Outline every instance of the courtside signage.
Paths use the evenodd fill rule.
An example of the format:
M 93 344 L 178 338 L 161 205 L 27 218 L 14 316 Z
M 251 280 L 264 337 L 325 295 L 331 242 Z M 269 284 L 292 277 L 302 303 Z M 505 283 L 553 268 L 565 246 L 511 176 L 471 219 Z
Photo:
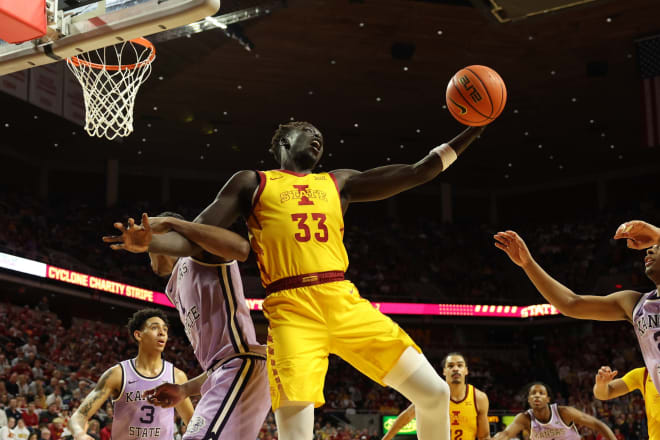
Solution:
M 416 428 L 416 418 L 414 418 L 400 430 L 399 429 L 398 435 L 413 435 L 417 433 Z M 391 429 L 393 424 L 397 417 L 398 416 L 382 416 L 382 422 L 383 432 L 386 433 Z
M 32 260 L 0 252 L 0 268 L 6 269 L 109 293 L 156 304 L 173 307 L 166 294 L 118 282 L 49 265 Z M 435 303 L 405 303 L 373 302 L 372 305 L 384 314 L 393 315 L 422 315 L 472 317 L 527 318 L 545 316 L 559 315 L 557 309 L 549 304 L 542 304 L 526 306 L 502 305 L 439 304 Z M 261 311 L 263 299 L 251 298 L 246 298 L 248 309 L 254 311 Z

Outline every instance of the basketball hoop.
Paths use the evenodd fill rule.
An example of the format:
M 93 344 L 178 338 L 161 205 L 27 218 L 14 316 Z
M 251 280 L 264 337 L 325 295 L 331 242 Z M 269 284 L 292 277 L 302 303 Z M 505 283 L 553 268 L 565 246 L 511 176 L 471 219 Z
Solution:
M 90 136 L 105 137 L 110 140 L 118 136 L 127 137 L 133 130 L 133 111 L 136 95 L 141 84 L 145 82 L 151 72 L 151 64 L 155 57 L 155 47 L 151 42 L 143 38 L 137 38 L 106 48 L 96 50 L 67 59 L 67 65 L 79 81 L 83 89 L 86 112 L 85 129 Z

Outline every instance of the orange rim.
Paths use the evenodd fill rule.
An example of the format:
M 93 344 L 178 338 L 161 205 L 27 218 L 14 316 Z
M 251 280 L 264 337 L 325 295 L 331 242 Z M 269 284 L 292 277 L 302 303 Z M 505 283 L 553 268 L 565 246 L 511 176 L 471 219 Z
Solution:
M 151 63 L 155 58 L 155 47 L 150 41 L 144 38 L 136 38 L 129 41 L 149 49 L 150 49 L 151 53 L 147 59 L 138 63 L 123 65 L 109 65 L 93 63 L 79 58 L 75 55 L 66 60 L 77 67 L 82 66 L 88 67 L 99 70 L 109 70 L 113 71 L 124 70 L 132 70 Z

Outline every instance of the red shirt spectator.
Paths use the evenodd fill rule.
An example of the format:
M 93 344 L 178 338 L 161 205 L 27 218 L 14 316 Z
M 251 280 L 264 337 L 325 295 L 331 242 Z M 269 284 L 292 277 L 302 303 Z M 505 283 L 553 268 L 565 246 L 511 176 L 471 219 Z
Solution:
M 60 417 L 56 417 L 51 424 L 48 425 L 48 429 L 50 430 L 51 434 L 51 440 L 58 440 L 61 438 L 63 430 L 63 424 L 64 420 Z
M 100 440 L 111 440 L 111 429 L 112 423 L 110 422 L 109 424 L 108 422 L 100 432 Z
M 28 405 L 28 409 L 22 413 L 22 418 L 25 422 L 25 423 L 29 428 L 38 426 L 39 422 L 39 416 L 36 410 L 36 406 L 34 402 L 30 402 Z

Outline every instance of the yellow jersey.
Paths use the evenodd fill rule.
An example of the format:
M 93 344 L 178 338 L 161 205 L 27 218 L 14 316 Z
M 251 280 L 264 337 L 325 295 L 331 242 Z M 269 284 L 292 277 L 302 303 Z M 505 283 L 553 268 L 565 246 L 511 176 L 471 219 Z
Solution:
M 286 278 L 332 271 L 345 272 L 348 266 L 348 256 L 343 243 L 344 223 L 339 190 L 334 176 L 330 173 L 317 173 L 303 174 L 285 170 L 272 170 L 263 172 L 259 171 L 260 184 L 254 196 L 252 212 L 248 220 L 249 237 L 251 246 L 256 255 L 263 285 L 267 286 L 276 281 Z
M 458 401 L 451 399 L 449 408 L 450 418 L 451 440 L 474 440 L 477 436 L 477 405 L 476 401 L 475 390 L 473 386 L 468 384 L 466 387 L 466 395 L 462 400 Z
M 644 398 L 647 420 L 649 440 L 660 440 L 660 395 L 655 387 L 647 370 L 644 366 L 630 371 L 625 375 L 622 378 L 629 391 L 640 390 Z

